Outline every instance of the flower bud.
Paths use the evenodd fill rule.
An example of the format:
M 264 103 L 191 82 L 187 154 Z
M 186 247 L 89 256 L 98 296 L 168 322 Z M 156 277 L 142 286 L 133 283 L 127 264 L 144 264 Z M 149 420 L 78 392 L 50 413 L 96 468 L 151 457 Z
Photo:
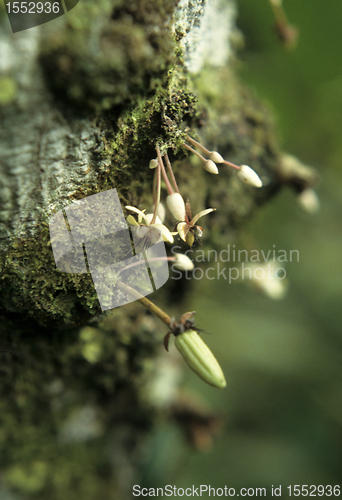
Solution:
M 285 278 L 285 269 L 281 267 L 277 262 L 266 262 L 263 264 L 248 263 L 248 266 L 241 268 L 241 276 L 242 280 L 250 280 L 252 286 L 273 300 L 281 300 L 286 294 L 288 286 L 288 282 Z M 280 270 L 280 276 L 278 275 Z
M 174 218 L 178 221 L 184 221 L 186 216 L 185 205 L 184 201 L 181 195 L 180 194 L 175 192 L 167 196 L 166 200 L 167 204 L 168 207 Z
M 216 163 L 223 163 L 224 161 L 223 157 L 217 152 L 216 151 L 212 151 L 209 156 L 210 160 Z
M 211 159 L 205 161 L 204 166 L 205 170 L 212 174 L 217 174 L 219 173 L 218 169 L 216 165 Z
M 152 169 L 153 169 L 157 168 L 158 164 L 158 160 L 157 159 L 154 159 L 150 160 L 149 164 L 149 168 Z
M 259 280 L 258 284 L 260 291 L 270 298 L 274 300 L 279 300 L 283 299 L 286 294 L 287 290 L 287 283 L 274 277 L 272 278 L 267 278 L 267 277 L 263 280 Z
M 183 254 L 176 254 L 178 253 L 174 254 L 175 262 L 173 265 L 178 269 L 185 271 L 190 271 L 194 269 L 194 265 L 190 258 L 187 256 Z
M 320 202 L 316 192 L 311 188 L 306 188 L 297 196 L 297 200 L 301 207 L 307 212 L 311 214 L 317 213 L 319 211 L 320 207 Z
M 163 204 L 159 202 L 157 210 L 157 214 L 159 217 L 162 223 L 164 222 L 166 213 L 165 209 Z
M 241 165 L 240 169 L 237 173 L 237 176 L 245 183 L 259 188 L 263 185 L 261 180 L 255 171 L 247 165 Z
M 203 380 L 210 385 L 222 389 L 226 387 L 226 381 L 221 368 L 213 354 L 195 330 L 187 330 L 175 337 L 175 343 L 176 347 L 192 370 Z

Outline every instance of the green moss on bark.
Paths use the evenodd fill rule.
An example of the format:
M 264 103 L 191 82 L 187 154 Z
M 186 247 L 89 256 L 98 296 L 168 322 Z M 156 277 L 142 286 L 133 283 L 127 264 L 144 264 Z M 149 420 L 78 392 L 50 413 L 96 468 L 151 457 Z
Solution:
M 81 498 L 87 500 L 119 498 L 117 479 L 112 454 L 124 454 L 133 449 L 152 423 L 154 416 L 152 409 L 141 397 L 141 388 L 146 382 L 146 361 L 156 350 L 155 334 L 159 333 L 141 310 L 132 305 L 120 309 L 115 316 L 109 314 L 98 323 L 80 330 L 67 330 L 47 336 L 45 328 L 38 330 L 28 324 L 25 333 L 17 329 L 14 324 L 7 323 L 7 328 L 1 327 L 1 347 L 7 351 L 0 353 L 1 392 L 0 403 L 1 424 L 0 439 L 0 467 L 5 485 L 29 498 L 56 500 L 66 498 L 70 500 Z
M 171 17 L 177 3 L 175 0 L 160 1 L 138 0 L 127 2 L 120 0 L 102 0 L 98 2 L 83 0 L 81 9 L 76 7 L 66 16 L 62 18 L 58 29 L 53 30 L 44 42 L 41 58 L 49 84 L 53 90 L 63 101 L 82 109 L 86 106 L 98 111 L 138 101 L 144 95 L 153 95 L 170 68 L 175 64 L 174 40 L 170 29 Z

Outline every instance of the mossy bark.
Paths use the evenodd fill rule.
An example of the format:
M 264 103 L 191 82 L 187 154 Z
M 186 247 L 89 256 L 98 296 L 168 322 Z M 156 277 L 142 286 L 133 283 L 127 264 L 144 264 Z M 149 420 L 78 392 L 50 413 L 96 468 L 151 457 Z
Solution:
M 155 145 L 169 151 L 182 194 L 191 198 L 193 214 L 208 206 L 218 210 L 203 222 L 205 246 L 218 248 L 227 244 L 227 233 L 235 234 L 247 218 L 279 189 L 282 181 L 279 175 L 279 153 L 273 137 L 273 127 L 267 112 L 236 78 L 233 59 L 216 69 L 206 66 L 194 77 L 185 70 L 180 41 L 185 34 L 179 26 L 172 31 L 177 0 L 136 0 L 126 3 L 120 0 L 82 1 L 67 15 L 39 28 L 11 34 L 6 17 L 2 18 L 4 86 L 0 95 L 1 147 L 1 333 L 0 464 L 4 493 L 10 499 L 13 490 L 22 498 L 84 500 L 129 497 L 137 468 L 142 437 L 151 429 L 160 411 L 158 402 L 146 398 L 146 388 L 157 372 L 149 362 L 160 357 L 163 328 L 135 303 L 115 310 L 102 317 L 96 317 L 101 311 L 90 275 L 62 273 L 56 269 L 51 248 L 48 223 L 54 213 L 74 201 L 111 188 L 117 188 L 122 203 L 148 208 L 151 203 L 152 172 L 148 167 L 149 160 L 155 157 Z M 249 164 L 268 180 L 267 188 L 256 190 L 241 184 L 229 169 L 221 169 L 220 176 L 210 176 L 182 148 L 186 126 L 210 149 L 217 149 L 232 162 Z M 170 282 L 154 298 L 160 305 L 168 304 L 182 315 Z M 129 479 L 124 486 L 120 480 L 123 470 Z M 199 22 L 203 2 L 198 2 Z M 179 297 L 183 285 L 177 284 Z

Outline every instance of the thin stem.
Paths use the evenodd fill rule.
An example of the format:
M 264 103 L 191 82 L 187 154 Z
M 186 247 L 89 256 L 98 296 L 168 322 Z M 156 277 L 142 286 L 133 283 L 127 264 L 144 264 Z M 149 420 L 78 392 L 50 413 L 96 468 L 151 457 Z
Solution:
M 153 185 L 152 189 L 153 197 L 153 203 L 155 206 L 156 202 L 156 191 L 157 177 L 157 167 L 155 170 L 154 168 Z
M 184 142 L 183 146 L 193 153 L 197 155 L 203 162 L 205 162 L 208 160 L 205 158 L 199 153 L 190 146 L 185 143 Z
M 204 153 L 208 155 L 210 155 L 211 151 L 210 151 L 197 141 L 193 139 L 188 135 L 187 134 L 187 138 L 190 143 L 197 147 Z
M 170 173 L 171 179 L 173 183 L 175 189 L 179 194 L 179 189 L 175 178 L 171 163 L 167 154 L 167 152 L 164 156 L 169 173 Z
M 225 160 L 221 163 L 227 165 L 237 170 L 240 170 L 241 168 L 241 167 L 233 163 L 226 160 Z
M 269 2 L 273 11 L 273 13 L 277 22 L 281 25 L 285 25 L 284 26 L 288 25 L 288 21 L 284 10 L 282 6 L 282 2 L 280 1 L 275 1 L 269 0 Z
M 281 0 L 269 0 L 275 17 L 276 22 L 276 26 L 279 38 L 284 45 L 289 48 L 293 48 L 296 44 L 298 36 L 298 32 L 296 28 L 289 24 L 286 14 L 282 6 Z
M 153 195 L 154 199 L 154 207 L 153 216 L 150 224 L 154 224 L 156 220 L 160 199 L 161 183 L 161 167 L 159 161 L 158 163 L 157 170 L 154 177 Z
M 158 158 L 159 163 L 161 167 L 161 172 L 163 176 L 169 194 L 173 194 L 173 190 L 170 183 L 168 178 L 166 172 L 161 155 L 160 150 L 158 145 L 156 145 L 156 150 Z
M 134 289 L 122 282 L 118 281 L 115 285 L 123 291 L 131 295 L 154 314 L 162 321 L 171 329 L 172 319 L 170 316 L 148 299 L 144 297 L 138 292 Z

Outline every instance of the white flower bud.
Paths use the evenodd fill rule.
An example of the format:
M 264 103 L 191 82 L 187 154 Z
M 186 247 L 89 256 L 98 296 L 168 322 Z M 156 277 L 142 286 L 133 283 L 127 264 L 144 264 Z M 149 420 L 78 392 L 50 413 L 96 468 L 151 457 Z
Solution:
M 190 271 L 194 269 L 194 265 L 190 258 L 187 256 L 183 254 L 176 254 L 178 253 L 174 254 L 175 259 L 175 263 L 172 265 L 178 269 L 185 271 Z
M 204 342 L 195 330 L 188 330 L 175 337 L 175 343 L 176 347 L 192 370 L 203 380 L 210 385 L 222 389 L 226 387 L 226 381 L 220 365 L 209 348 Z
M 255 171 L 247 165 L 241 165 L 240 169 L 237 173 L 237 176 L 245 183 L 259 188 L 263 185 L 261 180 Z
M 259 280 L 258 286 L 262 292 L 270 298 L 274 300 L 279 300 L 283 299 L 286 294 L 287 290 L 287 282 L 284 283 L 284 280 L 280 280 L 275 277 L 271 278 L 266 278 L 263 280 Z
M 243 271 L 241 276 L 242 280 L 251 280 L 252 286 L 273 300 L 280 300 L 286 295 L 288 284 L 287 279 L 283 275 L 285 271 L 277 262 L 266 262 L 263 264 L 248 263 L 248 266 L 243 266 Z M 279 271 L 281 272 L 279 277 Z
M 149 164 L 149 168 L 152 169 L 153 169 L 157 168 L 158 164 L 158 160 L 157 159 L 154 159 L 150 160 Z
M 320 202 L 316 192 L 311 188 L 308 188 L 301 192 L 297 197 L 297 200 L 301 207 L 307 212 L 311 214 L 317 213 L 319 211 L 320 207 Z
M 210 160 L 211 160 L 216 163 L 223 163 L 224 161 L 223 157 L 217 152 L 216 151 L 212 151 L 209 156 Z
M 157 215 L 162 223 L 164 223 L 166 213 L 165 208 L 161 202 L 159 202 L 158 205 L 157 211 Z M 154 207 L 155 209 L 154 203 L 151 207 L 151 212 L 154 212 Z
M 164 222 L 166 213 L 165 208 L 163 204 L 159 202 L 157 210 L 157 214 L 159 217 L 162 223 Z
M 217 174 L 219 173 L 218 169 L 216 165 L 211 159 L 205 161 L 204 166 L 205 170 L 212 174 Z
M 182 197 L 179 193 L 173 193 L 169 195 L 168 195 L 166 199 L 167 205 L 174 218 L 178 221 L 184 221 L 186 216 L 185 205 L 184 201 Z

